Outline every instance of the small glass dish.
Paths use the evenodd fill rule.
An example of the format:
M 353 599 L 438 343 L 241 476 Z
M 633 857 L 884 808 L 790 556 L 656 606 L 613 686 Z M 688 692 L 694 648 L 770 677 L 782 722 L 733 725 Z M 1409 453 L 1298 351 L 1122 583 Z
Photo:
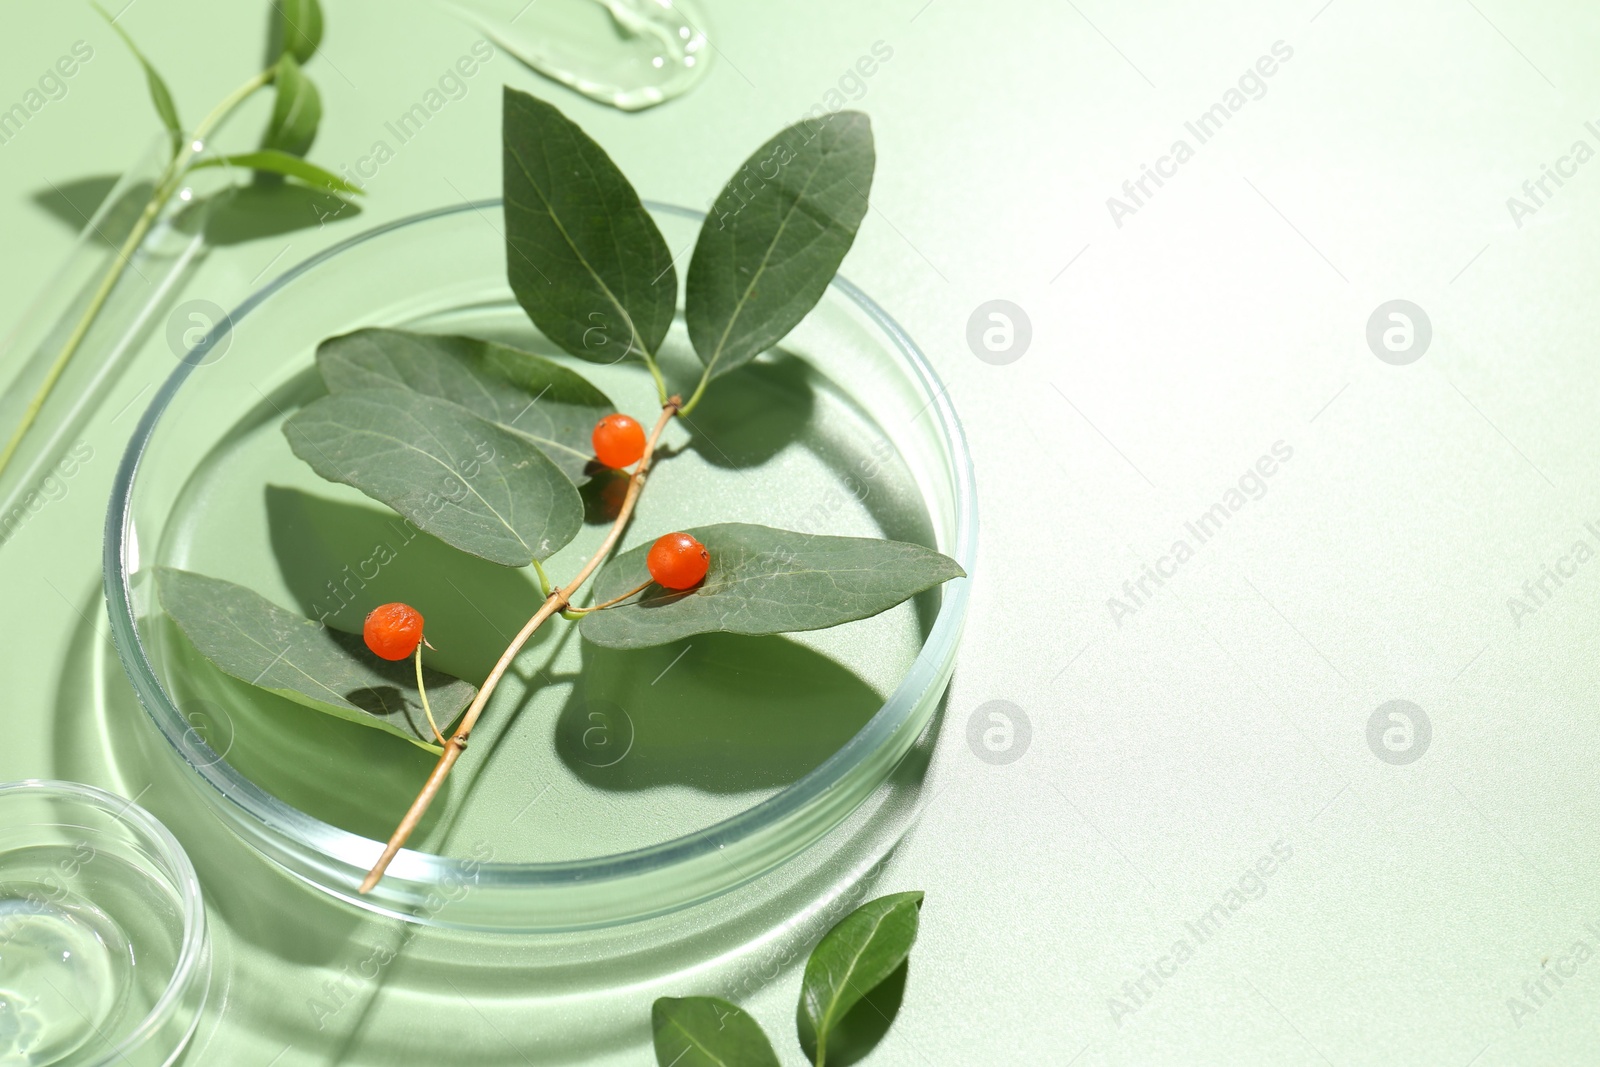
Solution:
M 14 1067 L 165 1067 L 176 1059 L 192 1036 L 209 987 L 210 961 L 205 914 L 196 873 L 176 839 L 143 808 L 103 790 L 77 783 L 30 780 L 0 785 L 0 1064 Z
M 602 927 L 672 912 L 750 882 L 814 845 L 873 795 L 931 722 L 951 674 L 969 586 L 958 579 L 879 616 L 832 630 L 762 639 L 710 634 L 656 649 L 619 653 L 586 645 L 569 628 L 537 634 L 496 696 L 428 817 L 370 895 L 354 890 L 432 765 L 428 752 L 233 682 L 199 659 L 161 609 L 151 581 L 155 566 L 175 566 L 242 584 L 281 605 L 353 630 L 376 603 L 406 599 L 426 615 L 438 667 L 464 678 L 479 679 L 540 598 L 530 575 L 470 559 L 416 532 L 354 490 L 321 481 L 286 449 L 281 422 L 321 392 L 312 357 L 322 339 L 372 325 L 489 337 L 565 361 L 603 388 L 621 410 L 641 415 L 659 404 L 641 365 L 573 361 L 534 331 L 507 287 L 500 202 L 463 203 L 389 224 L 329 248 L 256 292 L 181 360 L 140 420 L 116 475 L 106 526 L 104 579 L 113 638 L 125 672 L 180 769 L 204 803 L 253 848 L 304 882 L 362 908 L 442 928 L 521 933 Z M 934 371 L 904 331 L 859 289 L 838 277 L 809 317 L 773 352 L 714 383 L 693 418 L 672 424 L 623 547 L 672 529 L 737 520 L 820 533 L 886 537 L 932 545 L 972 572 L 977 538 L 973 475 L 960 424 Z M 650 203 L 670 249 L 692 248 L 701 212 Z M 683 389 L 698 367 L 679 317 L 660 356 L 669 380 Z M 595 522 L 545 565 L 558 582 L 597 545 L 605 526 Z

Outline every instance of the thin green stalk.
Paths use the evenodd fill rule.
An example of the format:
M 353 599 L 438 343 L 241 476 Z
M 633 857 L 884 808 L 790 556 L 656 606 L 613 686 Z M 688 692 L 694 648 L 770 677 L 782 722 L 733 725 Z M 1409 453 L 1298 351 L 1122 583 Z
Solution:
M 543 596 L 547 601 L 556 590 L 539 560 L 534 559 L 532 565 L 539 579 Z M 576 613 L 569 607 L 561 610 L 560 614 L 563 619 L 574 622 L 579 620 L 581 613 Z
M 633 596 L 643 591 L 653 584 L 653 579 L 649 579 L 629 591 L 602 603 L 585 608 L 576 608 L 570 607 L 562 611 L 562 616 L 570 621 L 579 621 L 584 616 L 590 613 L 612 607 Z
M 441 747 L 447 744 L 435 721 L 426 691 L 423 674 L 422 655 L 423 642 L 419 641 L 415 651 L 415 668 L 417 685 L 422 705 L 427 719 L 436 739 Z
M 641 349 L 644 360 L 653 378 L 658 391 L 659 402 L 664 405 L 668 402 L 668 392 L 665 380 L 655 360 L 648 352 Z
M 153 193 L 94 293 L 84 313 L 67 339 L 0 455 L 0 475 L 7 469 L 26 434 L 30 430 L 69 363 L 80 347 L 116 285 L 155 221 L 177 190 L 196 152 L 196 146 L 248 96 L 271 82 L 274 71 L 269 69 L 255 76 L 227 97 L 204 118 L 193 134 L 167 164 Z
M 543 597 L 548 598 L 553 591 L 552 584 L 547 573 L 538 559 L 536 557 L 532 563 L 534 569 L 540 582 Z
M 18 426 L 0 454 L 0 474 L 6 469 L 26 434 L 32 426 L 70 360 L 76 352 L 122 274 L 131 256 L 138 248 L 167 198 L 152 196 L 118 253 L 116 258 L 94 293 L 84 314 L 72 331 L 24 413 Z M 165 172 L 159 191 L 165 185 Z
M 700 379 L 695 390 L 686 403 L 679 408 L 678 413 L 679 417 L 687 417 L 697 404 L 708 386 L 711 376 L 711 367 L 707 366 Z

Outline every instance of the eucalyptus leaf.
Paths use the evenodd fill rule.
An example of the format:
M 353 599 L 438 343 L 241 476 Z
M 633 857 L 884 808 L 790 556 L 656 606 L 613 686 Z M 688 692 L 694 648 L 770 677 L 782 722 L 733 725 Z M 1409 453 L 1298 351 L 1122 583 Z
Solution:
M 575 486 L 530 440 L 499 427 L 450 402 L 396 387 L 336 393 L 314 401 L 289 418 L 283 428 L 292 450 L 323 478 L 352 486 L 395 510 L 422 530 L 459 549 L 506 566 L 521 567 L 546 558 L 567 544 L 582 526 L 583 506 Z
M 275 150 L 297 157 L 305 156 L 316 136 L 322 113 L 320 94 L 311 79 L 304 74 L 292 53 L 285 52 L 277 62 L 274 77 L 275 93 L 274 106 L 260 146 L 264 150 Z
M 676 310 L 677 277 L 665 240 L 628 180 L 597 143 L 551 105 L 507 86 L 503 114 L 504 197 L 508 274 L 511 289 L 536 326 L 565 351 L 592 362 L 614 363 L 628 356 L 655 355 L 670 326 Z
M 184 131 L 172 96 L 164 80 L 134 42 L 129 34 L 97 3 L 93 3 L 95 8 L 119 36 L 140 64 L 145 74 L 149 93 L 156 111 L 168 133 L 174 157 L 181 151 L 184 141 Z
M 654 1001 L 652 1016 L 655 1054 L 659 1067 L 778 1067 L 779 1061 L 768 1038 L 755 1019 L 730 1002 L 716 997 L 663 998 Z
M 861 112 L 844 111 L 821 123 L 802 121 L 780 132 L 747 160 L 722 191 L 703 223 L 689 267 L 686 294 L 686 317 L 690 340 L 710 376 L 726 373 L 773 346 L 792 330 L 819 301 L 852 244 L 866 210 L 876 157 L 869 118 Z
M 652 584 L 639 596 L 582 617 L 581 634 L 595 644 L 616 648 L 639 648 L 668 643 L 693 634 L 718 631 L 756 635 L 820 629 L 875 615 L 964 572 L 953 560 L 921 545 L 878 539 L 814 535 L 744 523 L 725 523 L 688 530 L 709 549 L 710 567 L 704 581 L 687 592 L 674 592 Z M 648 581 L 647 543 L 618 556 L 596 579 L 594 603 L 603 603 Z
M 410 660 L 385 662 L 366 649 L 360 636 L 344 633 L 280 607 L 243 586 L 179 569 L 157 567 L 156 588 L 162 606 L 197 651 L 224 673 L 307 706 L 352 722 L 383 730 L 438 752 L 416 689 L 415 665 Z M 475 686 L 425 667 L 424 676 L 430 704 L 441 731 L 458 718 L 476 694 Z
M 316 355 L 323 380 L 332 393 L 396 385 L 458 404 L 490 422 L 532 440 L 574 483 L 585 482 L 592 459 L 591 435 L 596 422 L 617 409 L 605 394 L 577 373 L 549 359 L 494 342 L 459 336 L 447 336 L 371 327 L 323 341 Z
M 278 150 L 259 150 L 254 152 L 208 157 L 193 165 L 191 169 L 211 167 L 237 167 L 270 172 L 296 178 L 308 185 L 334 192 L 356 195 L 363 193 L 361 188 L 313 163 Z
M 862 905 L 831 929 L 816 946 L 806 964 L 797 1011 L 797 1023 L 801 1044 L 818 1067 L 825 1063 L 828 1041 L 835 1026 L 867 995 L 897 972 L 906 960 L 916 938 L 923 892 L 915 891 L 884 896 Z
M 307 62 L 319 47 L 323 32 L 323 16 L 318 0 L 272 0 L 271 24 L 269 30 L 270 53 L 269 62 L 275 62 L 284 54 L 290 55 L 300 64 Z

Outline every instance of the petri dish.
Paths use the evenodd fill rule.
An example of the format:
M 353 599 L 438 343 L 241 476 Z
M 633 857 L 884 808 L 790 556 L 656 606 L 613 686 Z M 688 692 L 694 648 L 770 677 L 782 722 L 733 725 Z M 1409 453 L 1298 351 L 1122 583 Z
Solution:
M 164 1067 L 174 1061 L 189 1041 L 205 1000 L 210 974 L 209 944 L 199 882 L 181 846 L 156 819 L 130 801 L 94 787 L 75 783 L 30 780 L 0 785 L 0 1063 L 10 1067 Z
M 506 287 L 499 201 L 457 205 L 383 226 L 318 254 L 252 295 L 176 366 L 142 417 L 118 469 L 107 519 L 104 579 L 115 647 L 140 701 L 201 801 L 258 852 L 304 882 L 359 907 L 423 924 L 470 930 L 533 932 L 603 927 L 668 913 L 728 892 L 780 866 L 824 838 L 883 783 L 930 723 L 952 671 L 970 579 L 958 580 L 876 618 L 828 631 L 770 639 L 709 635 L 664 648 L 617 654 L 584 645 L 572 631 L 540 633 L 496 696 L 435 810 L 371 895 L 354 890 L 433 762 L 427 752 L 305 710 L 220 675 L 190 649 L 153 597 L 152 569 L 174 565 L 246 585 L 282 605 L 354 630 L 369 607 L 402 598 L 424 610 L 442 670 L 479 678 L 538 600 L 531 576 L 466 558 L 422 535 L 408 538 L 395 517 L 355 491 L 321 482 L 288 452 L 279 424 L 320 392 L 312 357 L 321 339 L 372 324 L 490 337 L 566 360 L 532 329 Z M 903 330 L 861 290 L 839 277 L 816 309 L 778 349 L 716 383 L 688 425 L 675 425 L 623 547 L 679 527 L 723 520 L 917 541 L 947 552 L 971 574 L 977 541 L 971 465 L 956 415 L 932 368 Z M 649 377 L 637 364 L 570 361 L 629 412 L 655 408 Z M 671 248 L 691 248 L 702 215 L 687 208 L 649 204 Z M 680 320 L 661 355 L 668 378 L 689 385 L 695 366 Z M 546 564 L 558 582 L 600 538 L 598 523 Z

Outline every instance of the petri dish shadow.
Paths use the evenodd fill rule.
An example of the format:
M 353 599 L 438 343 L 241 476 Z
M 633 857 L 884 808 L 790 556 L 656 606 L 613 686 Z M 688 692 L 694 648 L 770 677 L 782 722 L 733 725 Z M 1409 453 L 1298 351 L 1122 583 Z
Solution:
M 121 667 L 109 637 L 98 629 L 101 596 L 98 586 L 85 603 L 58 680 L 52 731 L 52 774 L 65 779 L 99 784 L 132 798 L 158 818 L 179 839 L 200 877 L 209 915 L 223 917 L 231 933 L 294 964 L 316 966 L 333 959 L 350 932 L 362 921 L 359 915 L 291 878 L 251 850 L 193 797 L 193 790 L 210 787 L 184 773 L 140 704 Z M 195 718 L 195 729 L 210 742 L 230 745 L 227 733 L 204 733 L 221 725 L 223 721 Z M 248 880 L 249 892 L 229 892 Z
M 203 785 L 181 770 L 138 702 L 107 639 L 97 628 L 98 588 L 81 605 L 84 620 L 61 667 L 56 704 L 52 773 L 134 794 L 181 840 L 200 873 L 217 948 L 211 997 L 199 1033 L 179 1063 L 201 1065 L 236 1053 L 245 1034 L 252 1048 L 295 1046 L 304 1061 L 367 1067 L 461 1054 L 463 1038 L 457 1028 L 410 1025 L 436 1012 L 441 994 L 465 998 L 492 1027 L 489 1037 L 467 1043 L 488 1062 L 523 1062 L 516 1050 L 533 1043 L 544 1056 L 564 1060 L 648 1052 L 650 999 L 679 992 L 687 974 L 705 991 L 745 998 L 772 984 L 794 985 L 810 946 L 851 908 L 891 887 L 879 885 L 897 842 L 918 818 L 945 703 L 942 699 L 930 726 L 869 803 L 820 849 L 723 897 L 657 919 L 606 930 L 521 938 L 406 927 L 357 913 L 279 871 L 234 836 L 192 794 Z M 561 1000 L 584 1021 L 547 1010 L 552 998 Z M 519 1035 L 515 1047 L 505 1046 L 492 1029 Z M 887 1013 L 904 982 L 900 975 L 894 996 L 876 1004 Z M 331 999 L 329 984 L 347 990 L 346 999 Z

